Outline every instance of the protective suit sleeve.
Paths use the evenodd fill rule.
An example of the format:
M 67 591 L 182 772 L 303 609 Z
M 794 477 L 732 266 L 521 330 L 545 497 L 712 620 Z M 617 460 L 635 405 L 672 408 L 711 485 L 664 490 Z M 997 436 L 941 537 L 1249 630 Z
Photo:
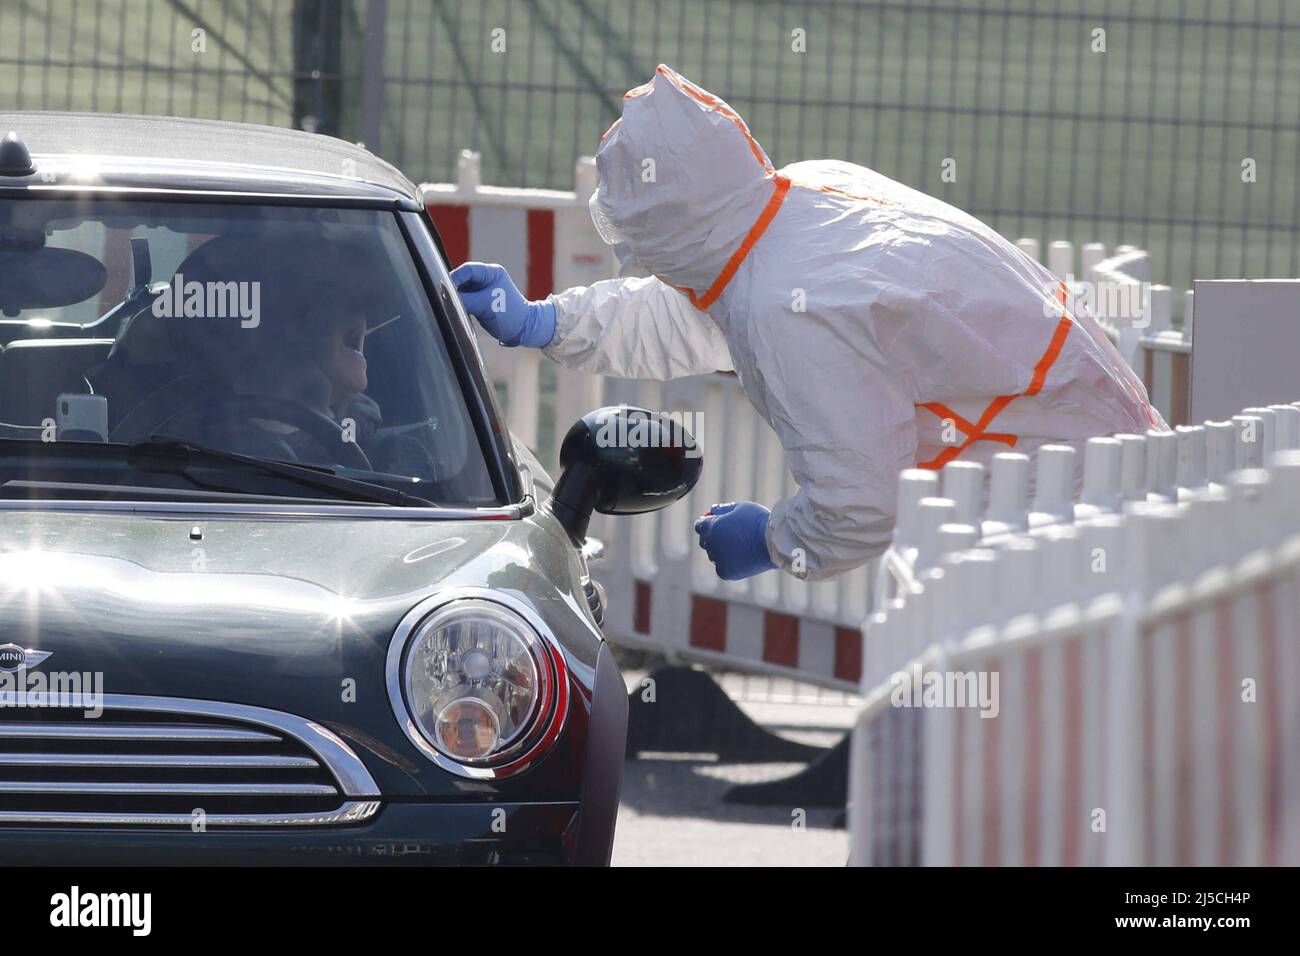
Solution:
M 543 352 L 558 363 L 573 369 L 625 378 L 661 380 L 733 369 L 732 360 L 723 333 L 708 315 L 698 309 L 681 293 L 653 277 L 630 277 L 598 281 L 590 286 L 571 288 L 550 297 L 557 309 L 555 336 Z
M 852 357 L 839 362 L 822 352 L 824 361 L 813 373 L 782 370 L 765 376 L 770 389 L 768 404 L 770 419 L 780 438 L 798 491 L 773 507 L 766 535 L 769 556 L 779 567 L 808 580 L 822 580 L 861 565 L 886 550 L 892 538 L 899 472 L 915 465 L 917 442 L 915 407 L 883 369 L 864 366 Z

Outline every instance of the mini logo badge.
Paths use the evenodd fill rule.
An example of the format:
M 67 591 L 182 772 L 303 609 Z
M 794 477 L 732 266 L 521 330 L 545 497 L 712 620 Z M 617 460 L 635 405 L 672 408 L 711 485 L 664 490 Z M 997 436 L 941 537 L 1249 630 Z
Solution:
M 0 672 L 13 672 L 26 668 L 30 668 L 38 666 L 51 656 L 51 652 L 23 648 L 10 642 L 9 644 L 0 645 Z

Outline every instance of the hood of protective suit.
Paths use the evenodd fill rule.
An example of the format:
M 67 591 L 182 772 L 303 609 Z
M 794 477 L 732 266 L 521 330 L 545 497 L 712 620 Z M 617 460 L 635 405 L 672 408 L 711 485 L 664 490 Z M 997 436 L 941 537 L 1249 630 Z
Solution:
M 703 294 L 720 274 L 772 196 L 776 171 L 740 116 L 723 101 L 662 64 L 649 81 L 625 94 L 622 116 L 605 135 L 596 156 L 600 184 L 592 200 L 593 218 L 606 241 L 626 248 L 641 266 L 670 285 Z

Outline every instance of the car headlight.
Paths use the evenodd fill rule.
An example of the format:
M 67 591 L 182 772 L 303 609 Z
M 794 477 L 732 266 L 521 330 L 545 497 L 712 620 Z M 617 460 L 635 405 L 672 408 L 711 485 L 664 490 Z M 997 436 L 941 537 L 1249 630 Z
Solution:
M 567 683 L 562 656 L 540 632 L 544 628 L 502 602 L 502 596 L 446 598 L 432 610 L 417 608 L 400 626 L 389 655 L 389 684 L 395 709 L 409 737 L 436 763 L 463 776 L 498 778 L 528 767 L 558 731 L 567 701 Z

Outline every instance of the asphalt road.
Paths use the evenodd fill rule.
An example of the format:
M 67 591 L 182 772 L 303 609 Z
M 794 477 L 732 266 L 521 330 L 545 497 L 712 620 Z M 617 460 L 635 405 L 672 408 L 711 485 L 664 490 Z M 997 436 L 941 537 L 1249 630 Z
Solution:
M 758 807 L 724 803 L 722 797 L 731 785 L 780 778 L 799 771 L 803 765 L 795 763 L 736 764 L 719 762 L 713 754 L 657 753 L 626 761 L 613 865 L 745 866 L 750 865 L 810 866 L 844 866 L 848 855 L 848 832 L 833 825 L 841 813 L 832 809 L 785 806 Z M 743 699 L 738 702 L 749 715 L 768 729 L 801 741 L 826 746 L 835 742 L 851 725 L 856 709 L 854 703 L 806 703 L 764 702 Z

